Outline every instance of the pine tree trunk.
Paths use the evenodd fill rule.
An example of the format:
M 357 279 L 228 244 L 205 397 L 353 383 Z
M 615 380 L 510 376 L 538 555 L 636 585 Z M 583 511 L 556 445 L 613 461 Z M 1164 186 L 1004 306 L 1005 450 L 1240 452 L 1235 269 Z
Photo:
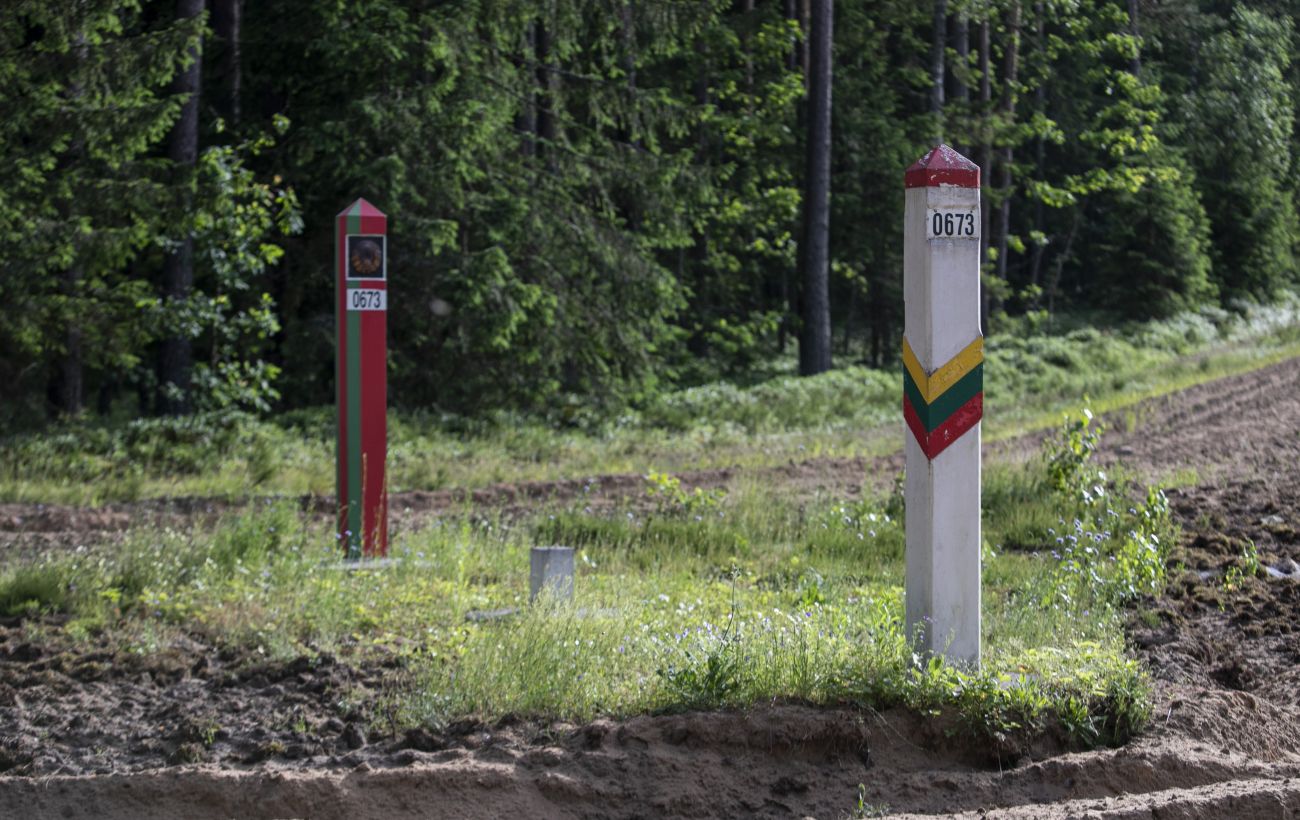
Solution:
M 968 68 L 969 48 L 969 20 L 967 14 L 963 11 L 956 16 L 954 26 L 955 47 L 959 69 L 951 72 L 954 80 L 954 97 L 958 104 L 958 118 L 967 117 L 970 98 L 970 90 L 965 78 L 965 72 Z M 959 153 L 967 154 L 969 147 L 962 142 L 954 146 Z
M 224 112 L 231 124 L 237 126 L 241 118 L 241 93 L 242 77 L 241 54 L 241 24 L 243 0 L 214 0 L 212 18 L 213 30 L 222 43 L 221 58 L 219 68 L 224 94 Z
M 800 72 L 804 78 L 806 88 L 807 76 L 807 69 L 805 57 L 807 36 L 801 11 L 801 0 L 784 0 L 784 10 L 785 18 L 798 24 L 796 28 L 801 34 L 791 42 L 787 58 L 787 70 Z M 796 311 L 789 268 L 783 264 L 781 272 L 781 300 L 783 307 L 782 318 L 778 327 L 778 351 L 784 355 Z M 803 133 L 805 120 L 804 105 L 796 105 L 796 130 Z
M 75 416 L 81 412 L 84 401 L 84 380 L 81 321 L 74 314 L 66 317 L 68 323 L 63 336 L 63 349 L 48 387 L 48 400 L 58 414 L 64 416 Z M 76 258 L 62 273 L 61 288 L 64 296 L 73 306 L 77 303 L 79 284 L 83 274 L 80 258 Z M 60 162 L 63 170 L 80 160 L 85 148 L 84 142 L 79 136 L 71 144 L 66 155 Z M 87 58 L 87 41 L 83 31 L 75 36 L 74 55 L 79 62 Z M 80 83 L 75 83 L 69 87 L 69 96 L 75 99 L 81 96 L 84 90 Z M 75 255 L 80 257 L 80 242 L 74 239 Z M 70 213 L 61 213 L 66 220 L 71 218 Z
M 800 346 L 800 373 L 805 376 L 823 372 L 831 368 L 831 348 L 829 290 L 829 214 L 831 134 L 833 0 L 813 0 L 810 37 L 809 100 L 807 163 L 804 205 L 804 235 L 800 249 L 803 285 L 803 329 Z
M 60 416 L 75 416 L 81 412 L 84 401 L 82 334 L 78 321 L 70 321 L 64 336 L 62 353 L 56 365 L 55 373 L 50 385 L 49 400 Z M 78 262 L 66 269 L 62 276 L 62 291 L 74 301 L 82 273 Z
M 998 252 L 997 271 L 999 278 L 1005 280 L 1007 274 L 1013 176 L 1012 172 L 1013 148 L 1008 144 L 1002 148 L 999 164 L 1000 178 L 999 185 L 1001 197 L 996 231 Z M 1021 16 L 1021 6 L 1018 0 L 1012 4 L 1009 14 L 1008 25 L 1009 43 L 1005 52 L 1003 91 L 1000 109 L 1004 119 L 1004 125 L 1009 125 L 1014 119 L 1016 103 L 1015 87 L 1018 75 L 1018 58 Z M 990 312 L 998 306 L 990 303 Z
M 192 62 L 176 79 L 173 90 L 186 97 L 180 117 L 172 129 L 169 147 L 169 156 L 181 174 L 188 174 L 196 165 L 198 144 L 198 114 L 201 60 L 201 48 L 197 45 L 191 53 Z M 161 414 L 182 415 L 191 411 L 190 382 L 192 359 L 191 338 L 183 332 L 163 339 L 160 350 L 158 410 Z M 166 303 L 189 299 L 193 288 L 193 237 L 187 233 L 181 240 L 178 247 L 165 258 L 162 273 L 162 294 Z M 182 19 L 196 17 L 204 11 L 205 0 L 177 0 L 177 16 Z M 184 201 L 182 220 L 188 221 L 192 203 L 188 195 Z
M 1040 0 L 1035 5 L 1036 26 L 1035 39 L 1035 47 L 1040 59 L 1046 65 L 1045 16 L 1044 3 Z M 1046 248 L 1046 236 L 1035 242 L 1031 256 L 1030 283 L 1035 286 L 1040 285 L 1042 264 Z M 1035 108 L 1038 115 L 1045 117 L 1047 112 L 1047 89 L 1048 77 L 1044 76 L 1039 82 L 1035 91 Z M 1041 197 L 1036 197 L 1034 205 L 1034 228 L 1041 234 L 1045 234 L 1046 223 L 1045 206 Z M 1046 162 L 1046 141 L 1041 132 L 1036 139 L 1035 166 L 1041 174 Z M 1035 296 L 1033 307 L 1037 307 L 1039 299 Z
M 545 24 L 537 23 L 535 27 L 537 64 L 537 82 L 539 90 L 537 109 L 537 135 L 540 143 L 536 148 L 538 155 L 546 158 L 548 167 L 555 168 L 555 148 L 558 131 L 557 118 L 559 77 L 552 62 L 552 34 Z
M 537 44 L 536 27 L 534 23 L 530 23 L 525 26 L 523 37 L 523 58 L 520 63 L 525 74 L 525 90 L 521 104 L 520 110 L 515 119 L 515 126 L 520 135 L 520 154 L 525 157 L 532 157 L 536 155 L 537 113 L 537 95 L 535 73 L 530 69 L 537 57 Z
M 1140 39 L 1139 14 L 1138 0 L 1128 0 L 1128 13 L 1130 25 L 1130 32 L 1135 39 Z M 1135 50 L 1130 63 L 1130 70 L 1135 76 L 1141 74 L 1141 54 L 1140 48 Z
M 693 229 L 690 255 L 691 271 L 695 294 L 696 315 L 706 318 L 700 325 L 705 325 L 714 316 L 716 283 L 711 280 L 708 265 L 708 238 L 701 230 Z M 711 81 L 707 50 L 703 43 L 696 42 L 696 58 L 699 62 L 693 85 L 693 98 L 698 110 L 702 110 L 710 103 Z M 697 357 L 704 358 L 710 353 L 710 347 L 705 333 L 693 333 L 687 340 L 687 350 Z M 696 141 L 697 155 L 701 157 L 711 156 L 707 129 L 700 129 Z
M 978 163 L 981 173 L 981 218 L 980 263 L 981 277 L 987 264 L 990 239 L 991 211 L 988 193 L 993 171 L 992 166 L 993 155 L 990 117 L 991 113 L 991 58 L 990 25 L 986 16 L 979 24 L 979 48 L 978 59 L 980 79 L 980 142 Z M 980 291 L 981 331 L 986 336 L 989 331 L 990 296 L 987 288 L 982 285 Z
M 745 62 L 745 88 L 747 94 L 752 94 L 754 87 L 754 67 L 753 50 L 749 29 L 755 8 L 755 0 L 742 0 L 742 12 L 745 19 L 745 34 L 742 44 Z
M 934 119 L 934 141 L 936 145 L 944 141 L 945 66 L 947 30 L 947 0 L 933 0 L 932 38 L 930 60 L 931 86 L 930 103 L 930 112 Z
M 1077 233 L 1080 222 L 1078 205 L 1073 210 L 1070 230 L 1067 234 L 1063 248 L 1054 261 L 1053 273 L 1047 285 L 1046 292 L 1047 307 L 1049 318 L 1055 311 L 1055 303 L 1064 266 L 1068 260 L 1071 252 L 1074 239 Z

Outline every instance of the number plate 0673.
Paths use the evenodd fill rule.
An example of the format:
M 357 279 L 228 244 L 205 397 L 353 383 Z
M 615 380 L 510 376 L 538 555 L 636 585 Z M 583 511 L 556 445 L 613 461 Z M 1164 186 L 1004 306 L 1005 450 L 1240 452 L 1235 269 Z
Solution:
M 348 311 L 386 311 L 386 290 L 353 288 L 347 291 L 346 298 L 346 306 Z
M 926 221 L 926 239 L 979 239 L 979 223 L 977 211 L 969 208 L 960 209 L 954 208 L 932 208 L 927 210 Z

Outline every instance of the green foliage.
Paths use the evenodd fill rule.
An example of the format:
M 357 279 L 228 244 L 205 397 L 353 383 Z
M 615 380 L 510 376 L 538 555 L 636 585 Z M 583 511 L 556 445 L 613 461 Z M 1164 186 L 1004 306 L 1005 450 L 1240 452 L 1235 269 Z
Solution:
M 1047 533 L 1055 539 L 1055 587 L 1053 595 L 1063 601 L 1092 606 L 1116 605 L 1144 595 L 1157 595 L 1164 589 L 1167 557 L 1175 535 L 1166 496 L 1159 487 L 1146 488 L 1143 498 L 1124 509 L 1123 502 L 1129 490 L 1125 484 L 1108 480 L 1106 474 L 1088 463 L 1100 442 L 1101 428 L 1092 426 L 1092 413 L 1085 408 L 1078 419 L 1067 418 L 1057 439 L 1045 441 L 1043 458 L 1050 486 L 1073 506 L 1069 525 L 1064 517 Z
M 805 141 L 802 23 L 777 4 L 495 0 L 485 3 L 379 0 L 252 4 L 244 14 L 239 66 L 201 19 L 179 21 L 161 0 L 17 1 L 0 24 L 0 148 L 12 171 L 0 196 L 0 381 L 0 425 L 35 428 L 81 387 L 81 402 L 112 418 L 151 413 L 159 339 L 182 337 L 193 342 L 192 403 L 196 411 L 293 409 L 331 401 L 334 214 L 362 194 L 390 215 L 390 378 L 393 404 L 476 425 L 489 416 L 595 431 L 640 412 L 650 426 L 686 431 L 712 415 L 721 434 L 812 427 L 820 411 L 845 419 L 855 408 L 835 403 L 866 376 L 857 397 L 871 407 L 877 384 L 861 370 L 805 388 L 780 381 L 756 404 L 746 387 L 792 371 L 789 342 L 799 337 L 798 255 Z M 964 61 L 950 48 L 945 110 L 928 111 L 930 14 L 918 4 L 845 5 L 836 12 L 830 294 L 837 361 L 888 368 L 902 332 L 900 172 L 941 136 L 982 163 L 989 235 L 983 280 L 993 311 L 990 342 L 1011 345 L 1085 312 L 1093 324 L 1156 317 L 1277 294 L 1296 278 L 1294 184 L 1294 26 L 1271 8 L 1193 1 L 1172 14 L 1144 14 L 1136 33 L 1124 4 L 1107 0 L 1062 3 L 994 3 L 969 9 L 971 32 L 988 23 L 990 76 L 980 76 L 977 42 Z M 169 88 L 196 48 L 204 55 L 198 165 L 190 171 L 163 157 L 181 101 Z M 194 295 L 166 305 L 158 296 L 163 258 L 187 235 L 197 243 Z
M 280 657 L 327 652 L 358 662 L 402 663 L 406 682 L 384 692 L 384 712 L 397 728 L 511 714 L 577 720 L 650 711 L 741 706 L 783 698 L 954 715 L 959 731 L 1012 749 L 1014 740 L 1064 726 L 1080 746 L 1122 742 L 1143 725 L 1146 684 L 1136 663 L 1125 656 L 1120 622 L 1099 598 L 1062 599 L 1043 594 L 1057 577 L 1019 571 L 1026 557 L 1012 552 L 992 554 L 985 577 L 987 651 L 980 671 L 951 667 L 935 659 L 919 665 L 902 630 L 902 534 L 874 499 L 816 501 L 804 508 L 760 488 L 729 494 L 713 515 L 700 518 L 543 511 L 522 522 L 445 518 L 399 536 L 392 549 L 394 568 L 345 573 L 336 566 L 339 552 L 325 526 L 289 504 L 261 504 L 189 533 L 143 526 L 128 533 L 119 549 L 59 555 L 9 568 L 0 577 L 0 611 L 29 618 L 56 611 L 71 615 L 78 635 L 93 630 L 126 635 L 180 629 Z M 566 533 L 588 532 L 579 545 L 576 601 L 527 603 L 527 553 L 537 534 L 563 518 Z M 470 610 L 518 608 L 508 619 L 466 620 Z M 990 530 L 1006 528 L 999 512 L 989 520 Z M 638 531 L 656 535 L 638 544 Z
M 183 417 L 145 418 L 114 426 L 96 425 L 76 420 L 44 433 L 10 437 L 0 448 L 0 479 L 16 486 L 26 484 L 25 476 L 44 475 L 47 479 L 83 488 L 91 493 L 82 500 L 91 501 L 139 497 L 145 479 L 161 480 L 172 486 L 183 477 L 198 479 L 232 467 L 238 471 L 238 480 L 222 492 L 244 493 L 249 486 L 265 482 L 278 471 L 281 454 L 292 451 L 286 432 L 259 423 L 251 416 L 238 412 L 221 412 Z M 243 462 L 231 458 L 232 453 L 242 454 Z M 108 497 L 97 495 L 108 490 Z
M 1243 571 L 1247 577 L 1258 577 L 1262 568 L 1257 547 L 1253 539 L 1246 538 L 1243 548 L 1240 563 Z
M 1122 598 L 1131 599 L 1143 595 L 1157 595 L 1163 590 L 1166 576 L 1166 564 L 1174 533 L 1170 519 L 1167 499 L 1162 490 L 1153 487 L 1148 489 L 1145 501 L 1136 508 L 1137 525 L 1128 532 L 1115 555 L 1115 580 L 1113 584 Z
M 1154 156 L 1164 166 L 1138 189 L 1120 188 L 1097 198 L 1097 216 L 1090 221 L 1084 237 L 1092 251 L 1091 275 L 1097 291 L 1093 303 L 1128 319 L 1164 317 L 1210 302 L 1217 290 L 1211 277 L 1210 246 L 1210 224 L 1195 188 L 1195 175 L 1188 164 L 1172 151 L 1159 150 Z
M 893 374 L 856 367 L 835 370 L 809 378 L 782 377 L 747 388 L 724 382 L 695 387 L 664 395 L 641 411 L 637 420 L 643 425 L 678 430 L 695 428 L 705 424 L 754 432 L 813 428 L 848 424 L 878 423 L 895 410 L 892 405 L 898 393 L 898 378 Z
M 176 116 L 181 102 L 167 94 L 167 84 L 186 60 L 185 52 L 200 36 L 199 20 L 154 27 L 137 0 L 23 0 L 8 5 L 0 23 L 0 150 L 9 168 L 0 193 L 0 301 L 6 306 L 0 324 L 0 379 L 7 385 L 0 413 L 22 413 L 18 401 L 32 402 L 50 377 L 50 366 L 67 355 L 79 356 L 92 371 L 120 373 L 137 366 L 152 335 L 148 317 L 136 305 L 151 294 L 150 283 L 129 264 L 164 231 L 175 192 L 167 184 L 165 164 L 152 153 Z
M 280 395 L 272 385 L 281 368 L 261 358 L 270 350 L 270 341 L 281 329 L 274 301 L 269 293 L 254 286 L 264 282 L 268 268 L 282 258 L 285 250 L 271 241 L 276 235 L 289 236 L 302 228 L 295 193 L 260 182 L 246 162 L 274 145 L 274 139 L 266 136 L 235 146 L 214 146 L 205 150 L 198 159 L 192 222 L 178 227 L 194 237 L 197 287 L 187 299 L 145 299 L 139 306 L 152 314 L 159 335 L 189 337 L 199 352 L 192 371 L 191 402 L 197 413 L 240 409 L 266 412 Z M 286 119 L 275 123 L 281 133 L 289 127 Z
M 658 509 L 662 513 L 680 513 L 690 515 L 700 515 L 717 509 L 726 494 L 724 490 L 716 489 L 707 490 L 697 487 L 688 492 L 681 487 L 680 479 L 664 473 L 652 472 L 646 476 L 648 496 L 656 500 Z
M 1211 219 L 1215 277 L 1225 297 L 1265 297 L 1296 281 L 1295 245 L 1300 235 L 1290 179 L 1293 172 L 1294 102 L 1287 80 L 1293 24 L 1288 18 L 1273 18 L 1240 4 L 1234 7 L 1225 27 L 1200 48 L 1197 88 L 1188 111 L 1189 152 L 1203 190 L 1202 200 Z
M 1056 440 L 1049 439 L 1047 443 L 1046 463 L 1049 484 L 1056 491 L 1064 495 L 1077 494 L 1085 503 L 1105 494 L 1097 491 L 1096 479 L 1105 480 L 1105 474 L 1089 468 L 1089 463 L 1099 444 L 1104 425 L 1098 423 L 1094 427 L 1094 417 L 1090 408 L 1084 407 L 1078 417 L 1073 418 L 1067 414 Z
M 31 616 L 54 612 L 63 613 L 70 612 L 79 601 L 71 573 L 65 564 L 47 564 L 22 565 L 5 572 L 0 578 L 0 612 L 7 616 L 26 615 Z
M 695 640 L 685 644 L 677 655 L 671 656 L 669 664 L 657 670 L 669 697 L 683 708 L 706 708 L 730 702 L 741 688 L 744 658 L 740 647 L 731 630 L 734 623 L 734 612 L 720 633 L 710 623 L 696 633 Z
M 389 480 L 392 491 L 474 488 L 505 481 L 567 479 L 613 473 L 649 474 L 736 466 L 775 467 L 807 458 L 875 456 L 897 446 L 899 372 L 854 367 L 802 379 L 782 379 L 745 388 L 732 384 L 708 385 L 667 394 L 643 412 L 626 413 L 616 423 L 579 430 L 554 430 L 534 419 L 504 413 L 474 417 L 393 411 L 389 415 Z M 0 437 L 0 499 L 85 504 L 170 494 L 244 496 L 251 490 L 290 495 L 323 495 L 334 491 L 335 412 L 327 406 L 261 419 L 234 411 L 189 418 L 104 422 L 87 419 L 59 424 L 44 432 Z M 1061 411 L 1090 394 L 1096 409 L 1111 412 L 1148 397 L 1300 354 L 1296 329 L 1300 306 L 1295 300 L 1272 306 L 1247 306 L 1241 315 L 1212 307 L 1107 333 L 1090 329 L 995 338 L 987 346 L 985 402 L 989 435 L 1001 436 L 1059 424 Z M 1033 499 L 1044 491 L 1045 473 L 1034 487 L 1005 481 L 991 468 L 986 501 L 1018 522 L 1019 534 L 1006 534 L 1008 547 L 1055 522 Z M 901 514 L 901 489 L 885 511 L 896 520 Z M 660 517 L 655 526 L 673 527 L 672 517 Z

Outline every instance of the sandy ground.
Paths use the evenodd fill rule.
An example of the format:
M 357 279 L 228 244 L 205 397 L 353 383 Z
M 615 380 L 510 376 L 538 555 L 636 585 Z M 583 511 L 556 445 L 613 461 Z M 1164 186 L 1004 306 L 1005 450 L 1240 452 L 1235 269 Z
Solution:
M 457 725 L 440 735 L 417 731 L 394 737 L 365 737 L 366 715 L 339 713 L 338 700 L 360 701 L 400 673 L 399 667 L 356 670 L 328 658 L 259 665 L 185 638 L 144 657 L 111 645 L 68 651 L 53 624 L 0 623 L 0 818 L 740 817 L 948 816 L 1038 818 L 1300 818 L 1300 567 L 1300 477 L 1300 360 L 1148 401 L 1125 419 L 1112 419 L 1104 455 L 1152 478 L 1195 469 L 1197 486 L 1170 491 L 1171 505 L 1185 533 L 1171 562 L 1171 588 L 1130 631 L 1135 652 L 1148 663 L 1157 682 L 1156 717 L 1146 733 L 1123 749 L 1064 754 L 1047 746 L 998 762 L 989 750 L 954 742 L 943 725 L 899 710 L 881 713 L 776 704 L 739 712 L 655 716 L 583 726 Z M 212 513 L 207 499 L 83 509 L 0 506 L 0 550 L 15 551 L 107 538 L 140 518 L 187 519 Z M 586 480 L 492 487 L 472 494 L 412 493 L 395 500 L 396 515 L 411 520 L 472 503 L 514 508 L 587 497 L 595 507 L 623 505 L 644 492 L 639 476 L 604 476 Z M 801 494 L 857 492 L 868 471 L 892 479 L 898 459 L 812 461 L 760 473 Z M 1225 591 L 1224 578 L 1237 566 L 1249 542 L 1255 544 L 1265 574 Z M 721 469 L 682 476 L 688 486 L 722 486 L 754 476 Z M 1003 458 L 1034 449 L 1034 441 L 1021 439 L 989 448 Z

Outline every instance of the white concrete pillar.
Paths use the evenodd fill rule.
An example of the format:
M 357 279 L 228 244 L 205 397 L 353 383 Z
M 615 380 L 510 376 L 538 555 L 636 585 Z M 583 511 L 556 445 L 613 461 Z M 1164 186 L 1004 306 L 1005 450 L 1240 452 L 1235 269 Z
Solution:
M 975 667 L 979 664 L 981 639 L 980 421 L 983 401 L 983 340 L 980 329 L 980 168 L 946 145 L 939 145 L 905 172 L 904 278 L 905 330 L 903 346 L 906 477 L 906 626 L 920 653 L 942 655 L 949 661 Z

